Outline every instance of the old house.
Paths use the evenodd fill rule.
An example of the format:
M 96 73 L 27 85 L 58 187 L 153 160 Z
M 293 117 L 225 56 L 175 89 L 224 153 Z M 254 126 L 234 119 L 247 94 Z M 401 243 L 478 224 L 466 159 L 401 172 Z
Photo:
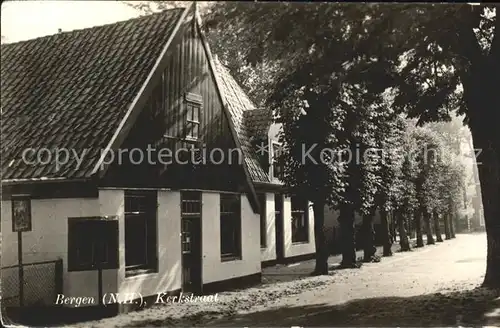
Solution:
M 281 123 L 275 123 L 269 110 L 257 108 L 230 74 L 227 69 L 216 59 L 217 76 L 220 81 L 221 91 L 227 102 L 229 111 L 234 121 L 238 137 L 241 141 L 242 149 L 247 153 L 246 160 L 251 178 L 261 205 L 260 220 L 260 234 L 261 258 L 264 266 L 279 263 L 285 263 L 314 257 L 315 251 L 313 210 L 310 202 L 285 194 L 283 182 L 279 179 L 282 169 L 275 159 L 278 155 L 281 146 L 278 140 L 278 134 L 281 128 Z
M 260 282 L 261 263 L 314 254 L 313 216 L 308 204 L 284 196 L 281 183 L 274 177 L 279 167 L 261 165 L 251 140 L 260 135 L 276 148 L 276 127 L 265 113 L 255 107 L 227 71 L 212 55 L 201 30 L 195 6 L 184 9 L 174 9 L 121 22 L 2 45 L 1 89 L 2 97 L 2 198 L 1 209 L 2 231 L 2 294 L 4 305 L 54 304 L 59 293 L 65 297 L 89 297 L 81 307 L 104 303 L 103 296 L 113 293 L 129 293 L 145 297 L 182 291 L 206 294 L 229 287 Z

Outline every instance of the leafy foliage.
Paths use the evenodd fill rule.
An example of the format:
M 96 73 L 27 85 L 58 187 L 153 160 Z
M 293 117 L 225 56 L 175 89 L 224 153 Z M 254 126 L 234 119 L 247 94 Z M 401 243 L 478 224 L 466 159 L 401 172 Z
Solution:
M 285 148 L 281 160 L 285 165 L 285 183 L 293 192 L 301 193 L 318 202 L 325 202 L 333 207 L 348 203 L 364 214 L 377 205 L 409 213 L 419 205 L 431 210 L 445 211 L 447 204 L 458 202 L 463 178 L 463 167 L 456 161 L 459 138 L 446 125 L 415 128 L 412 123 L 420 125 L 435 121 L 449 121 L 454 110 L 463 115 L 475 138 L 488 149 L 487 167 L 481 171 L 481 183 L 487 185 L 489 195 L 498 195 L 500 148 L 494 110 L 500 106 L 500 22 L 495 4 L 409 4 L 299 3 L 277 2 L 254 3 L 242 2 L 217 2 L 208 4 L 203 14 L 211 45 L 235 77 L 259 104 L 272 110 L 283 125 L 282 140 Z M 363 151 L 373 148 L 398 150 L 380 162 L 346 162 L 337 155 L 344 150 Z M 303 147 L 307 148 L 317 145 L 311 155 L 319 164 L 302 162 Z M 451 162 L 429 157 L 427 150 L 442 154 L 451 154 Z M 487 201 L 485 208 L 491 220 L 498 214 L 498 207 Z M 494 274 L 487 274 L 486 280 L 496 282 L 500 269 Z M 322 149 L 328 149 L 327 162 L 321 161 Z M 489 175 L 496 179 L 494 183 L 488 182 Z M 404 120 L 403 113 L 412 120 Z M 414 159 L 407 154 L 417 154 Z

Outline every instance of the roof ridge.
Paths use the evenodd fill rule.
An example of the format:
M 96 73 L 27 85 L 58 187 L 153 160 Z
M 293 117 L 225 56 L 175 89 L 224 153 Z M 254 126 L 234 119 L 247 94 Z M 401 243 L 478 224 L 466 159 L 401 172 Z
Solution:
M 114 25 L 123 24 L 134 21 L 142 19 L 148 19 L 154 16 L 158 16 L 164 14 L 169 11 L 173 11 L 178 10 L 183 11 L 188 7 L 179 7 L 175 8 L 166 9 L 156 12 L 149 14 L 144 15 L 140 15 L 127 19 L 105 24 L 82 28 L 46 35 L 24 40 L 14 42 L 6 43 L 1 44 L 1 48 L 7 47 L 13 45 L 18 45 L 27 42 L 32 42 L 36 40 L 42 41 L 44 39 L 56 38 L 61 36 L 65 36 L 74 33 L 83 32 L 108 27 Z

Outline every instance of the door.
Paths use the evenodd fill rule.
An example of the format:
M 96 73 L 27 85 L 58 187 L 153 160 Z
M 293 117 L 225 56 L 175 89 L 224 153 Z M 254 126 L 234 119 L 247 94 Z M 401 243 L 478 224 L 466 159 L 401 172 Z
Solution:
M 276 244 L 276 251 L 277 261 L 280 262 L 280 260 L 284 259 L 284 240 L 283 217 L 283 194 L 275 194 L 275 222 Z
M 196 294 L 201 294 L 202 290 L 201 263 L 201 226 L 199 217 L 181 218 L 182 267 L 182 292 L 190 292 Z

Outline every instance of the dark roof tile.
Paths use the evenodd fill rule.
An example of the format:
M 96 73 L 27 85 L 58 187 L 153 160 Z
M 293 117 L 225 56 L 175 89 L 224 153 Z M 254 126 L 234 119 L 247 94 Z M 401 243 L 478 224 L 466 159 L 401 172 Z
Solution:
M 155 14 L 112 24 L 63 33 L 1 46 L 1 100 L 2 112 L 1 135 L 2 143 L 1 154 L 2 180 L 51 178 L 64 177 L 69 179 L 90 176 L 99 158 L 100 152 L 106 147 L 133 100 L 152 69 L 184 9 L 173 9 Z M 81 166 L 77 169 L 74 159 L 57 172 L 54 161 L 46 165 L 33 166 L 22 161 L 23 151 L 28 148 L 62 148 L 89 151 Z
M 245 111 L 243 117 L 245 126 L 250 137 L 263 138 L 268 137 L 268 132 L 272 122 L 272 111 L 265 109 L 256 109 L 250 110 Z
M 246 123 L 245 116 L 254 116 L 251 114 L 244 114 L 248 111 L 251 112 L 256 111 L 260 112 L 255 116 L 262 115 L 261 111 L 257 109 L 254 104 L 232 76 L 230 74 L 227 68 L 222 65 L 219 60 L 215 58 L 214 61 L 216 73 L 220 84 L 221 92 L 225 102 L 228 107 L 238 138 L 240 142 L 245 159 L 251 178 L 253 182 L 259 182 L 270 183 L 270 178 L 259 163 L 258 157 L 256 151 L 251 142 L 253 128 L 249 127 Z

